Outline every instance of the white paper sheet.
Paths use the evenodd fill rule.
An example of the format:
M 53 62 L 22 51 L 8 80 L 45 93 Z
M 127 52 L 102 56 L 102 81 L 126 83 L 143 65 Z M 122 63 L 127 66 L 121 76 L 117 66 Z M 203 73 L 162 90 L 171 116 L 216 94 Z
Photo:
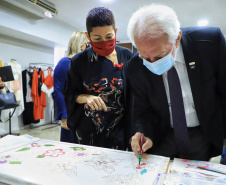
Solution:
M 219 178 L 225 178 L 226 180 L 226 175 L 220 174 L 221 173 L 212 172 L 210 171 L 197 168 L 199 166 L 205 166 L 211 168 L 217 169 L 220 171 L 226 171 L 226 166 L 224 165 L 213 163 L 205 161 L 199 161 L 193 160 L 181 159 L 175 158 L 173 162 L 173 164 L 170 170 L 172 172 L 170 173 L 178 174 L 181 176 L 198 179 L 208 180 L 209 181 L 213 181 Z
M 150 159 L 146 160 L 142 160 L 140 167 L 138 165 L 138 160 L 132 152 L 128 152 L 88 146 L 71 144 L 67 143 L 44 140 L 39 140 L 39 141 L 24 145 L 12 150 L 0 153 L 0 181 L 5 183 L 18 185 L 21 184 L 63 185 L 79 184 L 80 185 L 88 185 L 92 184 L 99 185 L 113 185 L 120 184 L 144 185 L 152 184 L 159 172 L 165 171 L 170 158 L 151 155 Z
M 26 134 L 27 135 L 16 136 L 12 135 L 8 135 L 0 139 L 0 153 L 4 152 L 5 151 L 10 150 L 17 147 L 22 146 L 26 144 L 40 140 L 39 138 L 35 138 L 31 136 Z

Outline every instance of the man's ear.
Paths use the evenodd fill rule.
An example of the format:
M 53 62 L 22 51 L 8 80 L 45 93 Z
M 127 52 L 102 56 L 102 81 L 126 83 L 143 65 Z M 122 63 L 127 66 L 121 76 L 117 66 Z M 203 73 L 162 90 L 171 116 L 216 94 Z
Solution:
M 181 39 L 182 33 L 182 31 L 180 29 L 177 40 L 176 41 L 176 45 L 175 43 L 177 49 L 177 47 L 178 47 Z
M 90 39 L 88 32 L 85 32 L 85 33 L 87 37 L 89 41 Z

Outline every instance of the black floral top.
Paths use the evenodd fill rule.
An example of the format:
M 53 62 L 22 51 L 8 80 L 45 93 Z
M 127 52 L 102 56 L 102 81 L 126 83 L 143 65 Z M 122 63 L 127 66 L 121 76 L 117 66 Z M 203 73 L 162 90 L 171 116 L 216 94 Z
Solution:
M 132 52 L 127 49 L 117 46 L 116 47 L 117 56 L 118 60 L 118 64 L 115 64 L 111 61 L 105 57 L 100 56 L 95 60 L 96 53 L 90 48 L 92 51 L 88 54 L 92 56 L 83 64 L 79 63 L 84 67 L 77 65 L 74 69 L 81 68 L 77 72 L 72 70 L 73 68 L 73 65 L 80 57 L 73 58 L 71 66 L 69 67 L 68 78 L 68 82 L 67 86 L 70 87 L 70 83 L 76 87 L 75 84 L 79 78 L 80 88 L 75 88 L 76 93 L 72 95 L 77 97 L 80 94 L 88 94 L 98 96 L 102 98 L 107 107 L 107 111 L 101 110 L 97 110 L 93 111 L 87 104 L 83 104 L 83 111 L 80 111 L 80 118 L 76 125 L 74 129 L 76 141 L 76 143 L 105 147 L 111 148 L 120 145 L 115 143 L 116 137 L 124 137 L 118 133 L 121 131 L 115 133 L 114 130 L 118 130 L 118 129 L 123 123 L 123 111 L 124 109 L 123 92 L 122 65 L 126 62 L 132 57 Z M 73 71 L 71 77 L 78 78 L 77 80 L 70 79 L 70 70 Z M 79 72 L 82 75 L 74 75 Z M 71 114 L 68 112 L 69 118 Z

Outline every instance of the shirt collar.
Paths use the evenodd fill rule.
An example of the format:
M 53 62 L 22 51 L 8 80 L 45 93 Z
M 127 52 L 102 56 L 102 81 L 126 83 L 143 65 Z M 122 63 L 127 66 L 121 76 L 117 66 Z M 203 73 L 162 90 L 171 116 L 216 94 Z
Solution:
M 175 61 L 178 62 L 185 64 L 183 53 L 182 47 L 180 42 L 178 48 L 176 48 L 176 56 Z

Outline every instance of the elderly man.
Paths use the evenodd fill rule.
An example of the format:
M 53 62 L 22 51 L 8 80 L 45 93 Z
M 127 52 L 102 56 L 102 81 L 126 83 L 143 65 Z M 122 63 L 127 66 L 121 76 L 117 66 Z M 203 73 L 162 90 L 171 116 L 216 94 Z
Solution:
M 226 41 L 220 29 L 216 27 L 194 27 L 180 28 L 180 24 L 175 13 L 171 8 L 161 5 L 152 5 L 142 8 L 135 12 L 131 18 L 128 25 L 128 34 L 132 42 L 137 48 L 138 52 L 125 67 L 125 73 L 127 77 L 126 85 L 130 85 L 135 96 L 134 105 L 134 115 L 133 122 L 131 126 L 131 148 L 137 156 L 140 150 L 144 152 L 142 157 L 149 157 L 145 152 L 158 155 L 166 156 L 172 158 L 177 157 L 196 160 L 207 160 L 222 153 L 223 143 L 224 127 L 226 124 Z M 140 147 L 141 134 L 144 134 L 144 145 Z

